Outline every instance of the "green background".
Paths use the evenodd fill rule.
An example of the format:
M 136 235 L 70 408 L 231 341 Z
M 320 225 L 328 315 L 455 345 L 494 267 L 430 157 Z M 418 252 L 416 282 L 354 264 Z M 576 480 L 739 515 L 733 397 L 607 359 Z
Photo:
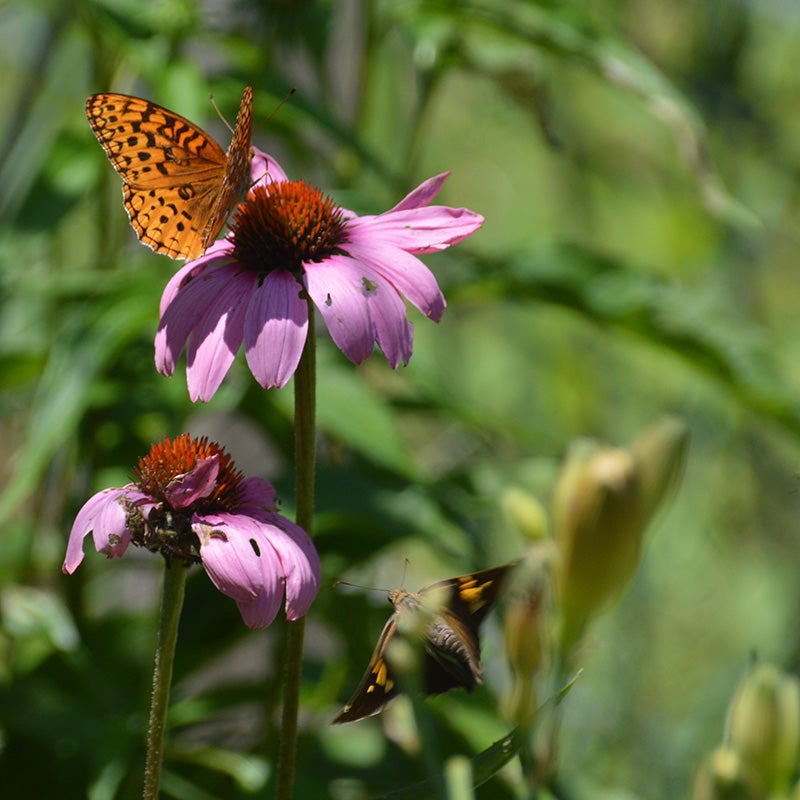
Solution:
M 11 0 L 0 8 L 0 793 L 9 798 L 125 798 L 138 796 L 161 562 L 137 551 L 110 563 L 91 549 L 75 576 L 60 574 L 67 535 L 79 506 L 102 487 L 124 484 L 152 442 L 187 430 L 220 440 L 243 470 L 275 482 L 287 513 L 293 509 L 291 390 L 263 392 L 239 357 L 210 405 L 188 402 L 184 360 L 171 380 L 156 374 L 152 359 L 160 293 L 176 264 L 137 244 L 121 204 L 120 184 L 86 122 L 82 105 L 89 93 L 111 90 L 144 96 L 195 120 L 225 145 L 230 139 L 207 97 L 232 121 L 245 83 L 255 86 L 256 144 L 276 157 L 291 178 L 307 179 L 356 212 L 378 214 L 431 174 L 453 172 L 436 202 L 469 208 L 487 217 L 481 231 L 451 251 L 427 257 L 449 306 L 438 326 L 410 310 L 416 340 L 410 365 L 392 373 L 379 353 L 356 369 L 320 330 L 318 538 L 324 585 L 308 619 L 297 796 L 358 799 L 424 778 L 403 702 L 374 720 L 332 729 L 327 724 L 355 686 L 389 610 L 381 594 L 330 588 L 339 577 L 377 587 L 417 586 L 518 557 L 527 546 L 501 507 L 505 490 L 522 487 L 545 503 L 570 440 L 587 435 L 623 445 L 667 412 L 683 416 L 693 439 L 681 490 L 650 532 L 641 568 L 620 602 L 592 626 L 584 646 L 583 675 L 567 698 L 558 756 L 563 796 L 581 798 L 686 797 L 697 761 L 721 741 L 726 704 L 752 653 L 794 671 L 800 658 L 798 564 L 799 327 L 800 7 L 787 1 L 407 2 L 56 2 Z M 196 568 L 190 579 L 178 647 L 164 796 L 190 799 L 268 797 L 277 738 L 276 651 L 280 622 L 264 633 L 245 630 L 233 604 Z M 485 626 L 486 685 L 472 696 L 457 692 L 431 701 L 441 756 L 477 753 L 508 730 L 496 709 L 507 683 L 497 619 Z M 483 798 L 514 797 L 514 768 L 477 792 Z M 292 86 L 298 92 L 266 121 Z

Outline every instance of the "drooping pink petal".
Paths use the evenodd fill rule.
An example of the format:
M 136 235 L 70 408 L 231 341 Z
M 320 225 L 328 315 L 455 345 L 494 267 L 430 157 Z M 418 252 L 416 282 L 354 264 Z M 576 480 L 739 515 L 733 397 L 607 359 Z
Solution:
M 262 511 L 275 511 L 277 504 L 277 494 L 275 488 L 266 480 L 257 476 L 252 476 L 243 479 L 239 485 L 238 498 L 242 513 L 249 513 L 255 509 Z
M 438 323 L 446 306 L 445 299 L 433 274 L 424 263 L 415 256 L 396 247 L 382 244 L 378 240 L 370 241 L 371 236 L 362 232 L 348 244 L 348 251 L 352 257 L 368 265 L 392 284 L 396 290 L 429 319 Z
M 438 252 L 462 241 L 482 226 L 484 219 L 481 215 L 464 208 L 452 208 L 443 206 L 426 207 L 387 212 L 373 217 L 360 217 L 348 222 L 348 231 L 355 235 L 368 236 L 373 243 L 393 246 L 409 252 L 418 254 Z
M 186 508 L 201 498 L 206 497 L 212 492 L 215 487 L 219 471 L 219 455 L 215 454 L 207 458 L 199 459 L 194 469 L 185 474 L 172 479 L 165 488 L 165 497 L 173 509 L 179 509 Z
M 249 273 L 237 273 L 218 283 L 218 292 L 203 311 L 202 316 L 192 330 L 187 347 L 187 384 L 192 401 L 199 399 L 205 402 L 209 401 L 219 387 L 228 371 L 243 340 L 244 321 L 249 297 L 257 281 L 257 277 Z
M 263 388 L 283 387 L 293 375 L 301 356 L 307 333 L 308 323 L 308 309 L 306 300 L 300 297 L 302 288 L 291 274 L 283 270 L 274 270 L 265 277 L 262 283 L 252 293 L 246 315 L 244 333 L 246 359 L 253 375 Z
M 250 628 L 267 627 L 274 619 L 280 606 L 284 591 L 282 565 L 275 551 L 264 539 L 262 527 L 257 521 L 244 515 L 219 514 L 200 518 L 193 526 L 201 540 L 200 553 L 203 565 L 215 586 L 223 593 L 235 600 L 245 622 Z
M 183 286 L 208 268 L 212 267 L 218 263 L 222 263 L 230 254 L 232 247 L 229 241 L 223 239 L 216 241 L 207 249 L 203 255 L 192 261 L 187 261 L 169 280 L 161 297 L 159 313 L 162 318 L 167 309 Z
M 357 263 L 347 257 L 334 255 L 321 262 L 306 265 L 306 284 L 309 295 L 319 310 L 335 343 L 352 362 L 360 365 L 374 350 L 374 337 L 368 308 L 364 300 L 365 287 L 362 278 L 362 271 Z
M 169 305 L 162 309 L 161 318 L 155 340 L 155 351 L 156 367 L 161 374 L 172 375 L 178 360 L 187 342 L 189 335 L 202 319 L 203 313 L 229 282 L 236 277 L 236 269 L 223 261 L 205 269 L 191 280 L 180 286 Z
M 111 557 L 121 557 L 127 548 L 130 540 L 130 532 L 125 528 L 126 514 L 121 501 L 133 487 L 131 485 L 121 488 L 111 488 L 105 489 L 91 497 L 79 511 L 71 530 L 62 571 L 71 575 L 84 559 L 83 543 L 86 536 L 92 532 L 96 549 Z
M 413 351 L 413 327 L 407 318 L 406 306 L 394 286 L 366 264 L 353 261 L 354 268 L 361 274 L 365 301 L 371 324 L 373 338 L 379 345 L 391 367 L 396 370 L 400 363 L 407 364 Z
M 430 178 L 425 181 L 413 190 L 402 200 L 389 211 L 396 211 L 419 207 L 428 205 L 431 201 L 438 193 L 445 181 L 451 173 L 448 171 Z
M 307 613 L 318 592 L 321 578 L 319 557 L 309 536 L 302 528 L 278 514 L 272 514 L 267 539 L 279 556 L 286 576 L 286 615 L 288 620 L 296 620 Z

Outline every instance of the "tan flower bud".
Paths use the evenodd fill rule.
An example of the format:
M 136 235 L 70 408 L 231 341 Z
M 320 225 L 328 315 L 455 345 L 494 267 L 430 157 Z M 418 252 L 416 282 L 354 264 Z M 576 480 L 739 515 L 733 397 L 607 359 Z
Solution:
M 729 706 L 727 725 L 727 742 L 757 773 L 768 791 L 778 794 L 786 794 L 796 774 L 800 752 L 800 682 L 796 676 L 787 674 L 770 663 L 756 663 L 748 671 L 742 680 Z
M 757 775 L 735 750 L 723 746 L 711 753 L 700 765 L 695 775 L 691 794 L 692 800 L 763 800 L 766 796 Z
M 544 604 L 544 572 L 535 572 L 534 564 L 530 563 L 521 566 L 514 584 L 517 591 L 512 594 L 504 620 L 504 635 L 507 658 L 512 672 L 512 681 L 509 691 L 504 698 L 503 707 L 507 720 L 526 728 L 533 722 L 537 706 L 537 699 L 534 680 L 546 661 L 548 621 Z
M 638 566 L 644 529 L 660 501 L 675 484 L 685 457 L 687 434 L 685 425 L 674 420 L 665 420 L 647 431 L 627 449 L 609 447 L 592 441 L 582 440 L 573 445 L 554 489 L 552 512 L 554 536 L 558 551 L 556 574 L 562 618 L 562 647 L 568 649 L 577 641 L 590 617 L 599 611 L 627 584 Z

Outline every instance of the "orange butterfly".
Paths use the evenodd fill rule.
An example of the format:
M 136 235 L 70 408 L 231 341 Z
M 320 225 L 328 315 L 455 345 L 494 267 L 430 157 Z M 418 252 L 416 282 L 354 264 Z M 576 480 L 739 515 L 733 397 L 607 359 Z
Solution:
M 176 258 L 194 259 L 200 256 L 215 240 L 234 208 L 246 195 L 251 185 L 253 106 L 253 89 L 249 86 L 244 90 L 237 116 L 232 142 L 226 154 L 216 141 L 197 126 L 181 116 L 145 99 L 114 93 L 93 94 L 86 101 L 86 114 L 94 133 L 115 169 L 123 179 L 124 204 L 132 225 L 141 241 L 157 252 Z

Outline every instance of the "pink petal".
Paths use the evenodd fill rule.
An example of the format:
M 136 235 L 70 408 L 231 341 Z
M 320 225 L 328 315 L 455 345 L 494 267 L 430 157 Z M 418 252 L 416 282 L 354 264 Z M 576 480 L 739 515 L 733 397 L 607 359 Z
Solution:
M 268 184 L 274 182 L 283 182 L 288 180 L 286 174 L 274 158 L 254 146 L 254 155 L 251 167 L 251 173 L 254 183 Z
M 217 241 L 208 248 L 204 254 L 195 260 L 186 262 L 169 280 L 162 295 L 160 303 L 160 316 L 163 316 L 166 310 L 180 290 L 188 281 L 229 256 L 232 251 L 232 244 L 228 241 L 223 239 Z
M 286 615 L 288 620 L 296 620 L 306 614 L 317 594 L 321 580 L 319 556 L 308 534 L 299 526 L 278 514 L 272 514 L 270 527 L 267 537 L 270 544 L 279 555 L 286 577 Z
M 246 315 L 244 333 L 246 358 L 253 375 L 263 388 L 283 387 L 293 375 L 300 359 L 307 334 L 308 322 L 308 302 L 300 297 L 302 288 L 291 274 L 283 270 L 274 270 L 268 274 L 261 285 L 252 294 Z
M 280 563 L 268 547 L 267 559 L 272 558 L 275 578 L 265 586 L 260 554 L 256 552 L 253 542 L 257 541 L 258 535 L 246 530 L 248 524 L 238 521 L 234 528 L 226 521 L 220 520 L 214 525 L 210 518 L 193 526 L 201 541 L 200 553 L 204 568 L 214 584 L 221 592 L 235 600 L 248 627 L 265 627 L 273 620 L 280 606 L 283 593 L 283 585 L 279 579 Z
M 120 501 L 132 486 L 120 488 L 108 488 L 96 494 L 85 503 L 78 513 L 69 536 L 67 550 L 62 569 L 65 574 L 72 574 L 84 558 L 83 543 L 86 536 L 94 531 L 95 548 L 111 557 L 123 555 L 130 541 L 130 532 L 125 528 L 126 516 L 125 511 Z
M 393 210 L 374 217 L 361 217 L 348 222 L 348 231 L 363 236 L 369 235 L 373 242 L 382 242 L 412 253 L 423 253 L 438 252 L 462 241 L 480 228 L 484 221 L 482 216 L 465 208 L 452 208 L 444 206 L 432 206 L 424 208 Z
M 200 518 L 193 526 L 201 541 L 200 553 L 204 567 L 215 586 L 222 592 L 236 601 L 245 622 L 251 628 L 268 626 L 274 619 L 280 606 L 284 591 L 283 579 L 284 571 L 277 554 L 265 539 L 262 524 L 245 515 L 221 514 Z
M 371 232 L 366 234 L 363 230 L 347 244 L 348 251 L 353 258 L 363 262 L 393 285 L 395 289 L 427 317 L 438 323 L 446 305 L 445 299 L 433 274 L 422 261 L 401 249 L 387 245 L 377 239 L 373 241 Z
M 178 476 L 172 479 L 165 488 L 165 496 L 173 509 L 179 509 L 186 508 L 199 499 L 208 496 L 215 488 L 219 471 L 219 455 L 215 454 L 207 458 L 200 459 L 192 470 L 184 475 Z
M 428 179 L 421 184 L 390 210 L 397 211 L 428 205 L 439 191 L 447 178 L 451 172 L 445 172 Z
M 187 381 L 190 398 L 194 401 L 198 399 L 207 402 L 212 398 L 227 373 L 242 343 L 245 314 L 249 297 L 257 282 L 257 277 L 246 272 L 233 275 L 227 275 L 224 280 L 214 281 L 218 292 L 209 301 L 198 321 L 192 329 L 187 349 Z
M 274 511 L 277 505 L 277 494 L 275 488 L 266 480 L 257 476 L 251 476 L 242 480 L 239 485 L 238 498 L 240 505 L 244 508 L 252 507 L 261 511 Z
M 161 319 L 155 340 L 155 356 L 157 369 L 161 374 L 172 375 L 181 353 L 186 345 L 190 333 L 202 318 L 202 313 L 219 295 L 222 290 L 237 274 L 234 267 L 223 261 L 204 270 L 180 287 L 170 303 L 162 310 Z M 185 266 L 175 277 L 184 272 L 184 278 L 188 277 Z M 165 295 L 172 285 L 172 280 Z
M 362 279 L 363 272 L 352 259 L 342 256 L 331 256 L 323 262 L 306 264 L 306 284 L 309 295 L 319 310 L 335 343 L 352 362 L 360 365 L 374 350 L 374 337 L 369 313 L 364 295 L 365 288 Z

